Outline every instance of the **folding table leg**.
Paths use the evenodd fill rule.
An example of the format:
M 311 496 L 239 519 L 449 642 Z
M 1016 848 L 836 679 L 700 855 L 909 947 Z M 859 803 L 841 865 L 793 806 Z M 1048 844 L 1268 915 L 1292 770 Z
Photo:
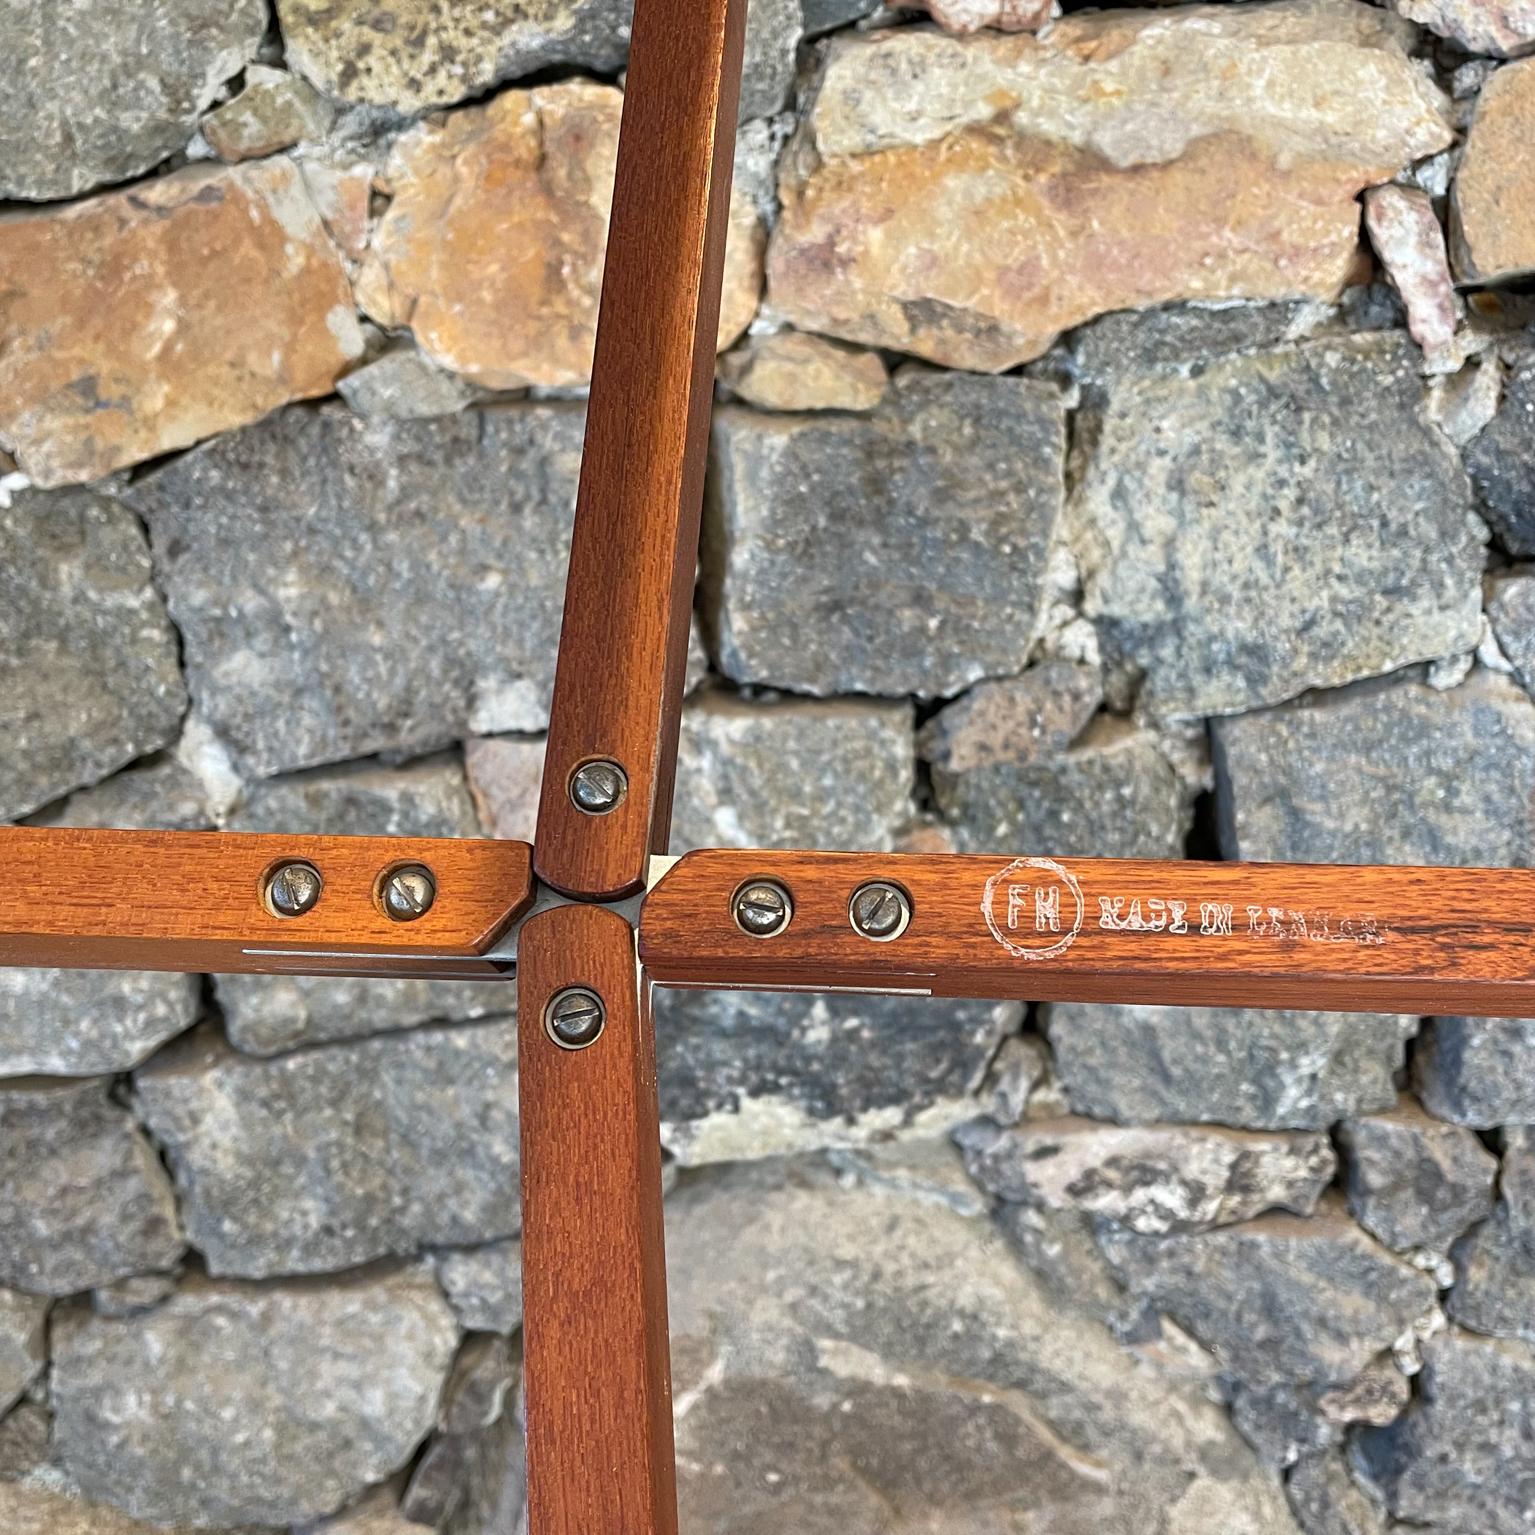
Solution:
M 639 982 L 633 930 L 619 915 L 596 907 L 563 905 L 530 918 L 520 937 L 518 983 L 523 1212 L 524 1324 L 531 1535 L 674 1535 L 677 1527 L 654 1042 L 648 1001 Z

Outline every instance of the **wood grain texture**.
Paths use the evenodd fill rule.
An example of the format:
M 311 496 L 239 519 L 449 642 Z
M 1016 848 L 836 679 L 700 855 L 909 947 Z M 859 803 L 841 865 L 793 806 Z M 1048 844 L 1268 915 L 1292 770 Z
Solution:
M 642 909 L 640 951 L 648 973 L 660 984 L 824 991 L 842 988 L 972 997 L 1535 1017 L 1535 871 L 1064 859 L 710 851 L 685 856 L 648 896 Z M 873 942 L 852 930 L 848 905 L 856 887 L 872 879 L 892 880 L 909 893 L 914 913 L 905 934 L 891 942 Z M 732 918 L 732 896 L 745 881 L 761 878 L 779 880 L 793 896 L 794 916 L 786 931 L 767 940 L 744 934 Z
M 0 827 L 0 868 L 5 868 L 5 897 L 0 902 L 0 965 L 229 972 L 497 978 L 506 968 L 479 959 L 531 899 L 531 848 L 524 842 Z M 383 873 L 411 862 L 425 865 L 434 874 L 438 893 L 430 911 L 412 923 L 390 921 L 375 897 Z M 282 918 L 270 913 L 262 896 L 270 870 L 289 860 L 309 861 L 323 876 L 324 890 L 314 909 L 300 917 Z
M 587 426 L 537 834 L 539 877 L 561 891 L 594 899 L 613 899 L 642 888 L 649 852 L 666 850 L 695 571 L 746 12 L 746 0 L 637 0 Z M 596 757 L 616 760 L 629 776 L 628 798 L 600 819 L 583 815 L 568 800 L 568 782 L 579 765 Z
M 524 1330 L 530 1530 L 536 1535 L 672 1535 L 677 1528 L 655 1057 L 648 1001 L 638 991 L 633 929 L 613 911 L 565 905 L 530 917 L 520 938 L 518 990 L 523 1209 Z M 563 1050 L 548 1037 L 542 1020 L 551 997 L 571 984 L 595 990 L 606 1002 L 607 1026 L 594 1044 L 582 1051 Z

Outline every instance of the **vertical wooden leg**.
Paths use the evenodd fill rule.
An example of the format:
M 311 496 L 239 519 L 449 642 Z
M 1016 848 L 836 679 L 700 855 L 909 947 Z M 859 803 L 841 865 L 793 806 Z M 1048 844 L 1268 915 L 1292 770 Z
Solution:
M 675 1535 L 677 1527 L 654 1042 L 648 1000 L 640 996 L 633 931 L 620 916 L 595 907 L 565 905 L 529 920 L 519 938 L 518 983 L 523 1211 L 524 1312 L 530 1535 Z M 576 988 L 599 997 L 606 1017 L 594 1043 L 567 1049 L 550 1036 L 550 1007 L 558 1007 L 567 1040 L 577 1043 L 593 1027 L 591 998 L 561 996 Z

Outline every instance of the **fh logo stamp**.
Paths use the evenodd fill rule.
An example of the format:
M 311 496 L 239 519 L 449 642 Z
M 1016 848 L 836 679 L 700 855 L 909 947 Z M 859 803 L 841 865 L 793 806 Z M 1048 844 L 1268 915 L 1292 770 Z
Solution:
M 1078 880 L 1060 864 L 1047 858 L 1027 857 L 1014 860 L 985 883 L 981 911 L 994 938 L 1010 953 L 1025 960 L 1045 960 L 1058 957 L 1070 947 L 1083 925 L 1086 904 Z
M 1231 901 L 1199 900 L 1147 895 L 1095 895 L 1097 929 L 1107 932 L 1213 939 L 1262 940 L 1275 944 L 1318 943 L 1376 947 L 1387 943 L 1391 928 L 1371 915 L 1340 916 L 1329 910 L 1247 904 L 1239 910 Z M 994 940 L 1015 957 L 1030 961 L 1055 959 L 1064 954 L 1080 935 L 1086 916 L 1086 900 L 1077 877 L 1060 863 L 1043 857 L 1020 857 L 987 880 L 980 908 Z

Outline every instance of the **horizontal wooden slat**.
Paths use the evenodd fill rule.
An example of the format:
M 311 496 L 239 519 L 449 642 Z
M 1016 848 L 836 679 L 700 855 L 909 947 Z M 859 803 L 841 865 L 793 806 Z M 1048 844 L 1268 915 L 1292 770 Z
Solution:
M 649 974 L 660 984 L 771 989 L 845 989 L 1042 1000 L 1535 1016 L 1535 875 L 1533 871 L 951 856 L 916 856 L 710 850 L 684 857 L 646 898 L 641 917 L 641 956 Z M 848 907 L 855 888 L 869 880 L 892 880 L 909 893 L 914 914 L 906 932 L 892 942 L 873 942 L 852 930 Z M 789 928 L 771 939 L 749 936 L 732 919 L 732 897 L 744 882 L 763 878 L 781 882 L 794 898 Z
M 0 965 L 228 972 L 497 977 L 506 968 L 480 958 L 531 898 L 531 850 L 526 842 L 125 831 L 14 827 L 0 829 Z M 386 871 L 413 862 L 429 868 L 438 890 L 431 910 L 414 922 L 392 922 L 376 902 L 377 883 Z M 289 860 L 312 863 L 324 879 L 323 893 L 311 912 L 285 919 L 270 913 L 262 895 L 271 870 Z

